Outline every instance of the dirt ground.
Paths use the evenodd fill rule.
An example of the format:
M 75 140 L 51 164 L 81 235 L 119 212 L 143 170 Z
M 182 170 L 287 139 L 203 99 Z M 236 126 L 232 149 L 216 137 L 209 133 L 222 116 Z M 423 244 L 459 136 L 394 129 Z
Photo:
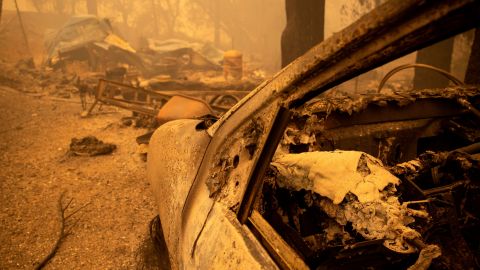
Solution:
M 131 113 L 104 106 L 103 112 L 86 119 L 80 118 L 80 106 L 75 98 L 70 102 L 53 101 L 47 98 L 37 98 L 0 86 L 0 163 L 2 167 L 0 171 L 0 244 L 0 269 L 32 269 L 35 264 L 48 254 L 56 240 L 60 226 L 57 202 L 60 195 L 65 191 L 65 199 L 74 198 L 69 211 L 88 204 L 84 209 L 73 217 L 81 219 L 72 234 L 66 238 L 56 255 L 45 269 L 126 269 L 145 268 L 138 264 L 138 248 L 148 236 L 148 223 L 155 215 L 155 205 L 146 178 L 146 165 L 137 152 L 136 136 L 143 134 L 145 130 L 122 126 L 120 120 L 121 116 L 127 116 Z M 72 137 L 80 138 L 88 135 L 92 135 L 103 141 L 116 144 L 118 148 L 110 155 L 91 157 L 70 156 L 66 154 Z

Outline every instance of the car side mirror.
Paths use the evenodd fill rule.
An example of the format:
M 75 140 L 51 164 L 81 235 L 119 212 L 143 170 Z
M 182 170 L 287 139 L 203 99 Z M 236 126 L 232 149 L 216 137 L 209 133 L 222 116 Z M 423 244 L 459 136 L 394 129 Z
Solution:
M 207 115 L 213 115 L 214 113 L 210 106 L 202 100 L 197 99 L 185 96 L 173 96 L 159 111 L 156 117 L 156 120 L 160 126 L 165 123 L 173 120 L 182 119 L 192 119 Z

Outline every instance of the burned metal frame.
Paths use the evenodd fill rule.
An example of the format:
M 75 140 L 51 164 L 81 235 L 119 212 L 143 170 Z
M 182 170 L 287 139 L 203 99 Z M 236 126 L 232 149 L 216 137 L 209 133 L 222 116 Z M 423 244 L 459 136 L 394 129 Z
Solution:
M 318 45 L 278 73 L 274 78 L 262 84 L 240 101 L 207 131 L 212 138 L 205 151 L 195 177 L 182 204 L 179 230 L 177 234 L 180 240 L 174 243 L 183 249 L 174 246 L 173 260 L 191 260 L 195 253 L 196 244 L 212 214 L 215 204 L 220 198 L 212 198 L 207 184 L 215 175 L 214 171 L 223 150 L 227 144 L 231 144 L 232 138 L 242 138 L 243 126 L 256 117 L 261 117 L 265 111 L 285 111 L 300 106 L 309 99 L 355 76 L 442 39 L 469 29 L 479 23 L 474 15 L 480 13 L 480 1 L 468 0 L 449 1 L 427 0 L 397 0 L 388 2 L 365 16 L 349 27 Z M 264 174 L 271 157 L 272 149 L 276 149 L 278 142 L 264 140 L 263 137 L 282 137 L 284 130 L 280 125 L 273 125 L 274 119 L 280 124 L 289 117 L 281 120 L 268 114 L 262 129 L 262 138 L 248 175 L 244 176 L 238 203 L 245 201 L 242 211 L 237 211 L 237 217 L 244 220 L 246 230 L 254 231 L 248 221 L 253 204 L 262 185 Z M 251 190 L 247 191 L 245 186 L 252 186 Z
M 151 116 L 156 116 L 159 107 L 174 95 L 168 95 L 149 90 L 138 88 L 113 81 L 109 81 L 102 79 L 100 79 L 96 89 L 95 100 L 88 110 L 86 116 L 90 115 L 94 108 L 99 102 L 110 105 L 116 106 L 139 113 Z M 114 97 L 120 95 L 123 97 L 133 93 L 133 97 L 130 99 Z M 142 99 L 139 98 L 141 93 L 143 95 Z M 155 103 L 156 101 L 160 101 L 159 103 Z
M 201 102 L 206 104 L 217 112 L 226 112 L 230 107 L 218 103 L 222 98 L 229 97 L 236 99 L 238 94 L 244 94 L 244 91 L 231 90 L 219 91 L 200 91 L 196 92 L 192 90 L 171 90 L 155 91 L 137 87 L 114 81 L 104 79 L 100 79 L 98 83 L 95 95 L 95 100 L 83 116 L 88 116 L 99 102 L 104 104 L 116 106 L 125 109 L 150 116 L 156 116 L 160 108 L 170 99 L 175 96 L 180 96 Z M 210 95 L 214 97 L 209 105 L 199 97 L 202 95 Z
M 271 129 L 270 130 L 266 142 L 267 142 L 262 150 L 258 159 L 260 162 L 255 163 L 254 169 L 250 177 L 245 194 L 247 194 L 241 204 L 238 213 L 238 217 L 241 224 L 245 224 L 249 216 L 251 208 L 258 193 L 260 191 L 264 175 L 269 166 L 269 162 L 272 158 L 283 135 L 283 131 L 286 127 L 290 119 L 291 113 L 288 109 L 281 107 L 279 111 L 278 111 Z
M 247 188 L 237 215 L 241 224 L 247 223 L 251 229 L 258 229 L 254 220 L 248 218 L 252 215 L 253 204 L 259 194 L 268 165 L 284 132 L 289 113 L 288 108 L 295 108 L 321 93 L 349 79 L 416 50 L 474 27 L 479 23 L 474 19 L 480 12 L 480 1 L 428 1 L 408 0 L 406 1 L 390 1 L 363 17 L 351 26 L 338 34 L 318 45 L 283 70 L 271 81 L 256 89 L 256 93 L 269 93 L 283 97 L 283 107 L 281 107 L 269 132 L 268 137 L 254 166 L 253 172 L 249 178 Z M 245 99 L 243 103 L 239 104 L 213 127 L 211 133 L 215 133 L 227 119 L 235 115 L 235 110 L 239 113 L 249 99 Z M 280 266 L 285 267 L 285 262 L 283 258 L 278 259 L 278 251 L 273 251 L 267 247 L 273 254 Z M 264 244 L 267 239 L 260 239 Z M 252 116 L 248 114 L 243 117 Z

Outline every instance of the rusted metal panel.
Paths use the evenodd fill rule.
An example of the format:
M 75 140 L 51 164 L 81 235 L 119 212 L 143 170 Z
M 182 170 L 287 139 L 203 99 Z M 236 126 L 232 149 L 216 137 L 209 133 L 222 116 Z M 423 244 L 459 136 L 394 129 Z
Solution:
M 181 232 L 184 251 L 182 259 L 187 259 L 195 249 L 195 242 L 202 234 L 203 228 L 210 217 L 214 205 L 218 203 L 225 205 L 232 211 L 238 210 L 239 203 L 245 191 L 249 176 L 252 172 L 254 164 L 259 161 L 259 155 L 261 151 L 261 146 L 266 142 L 266 135 L 271 127 L 270 124 L 266 127 L 265 123 L 270 123 L 275 115 L 279 104 L 271 104 L 245 122 L 231 122 L 233 130 L 228 130 L 229 133 L 223 133 L 227 130 L 222 129 L 215 137 L 209 145 L 195 182 L 192 187 L 187 198 L 182 215 L 182 228 Z M 228 165 L 222 170 L 223 160 L 235 160 L 235 155 L 239 155 L 239 161 L 237 167 Z M 212 193 L 208 188 L 208 183 L 214 181 L 219 183 L 220 190 L 215 193 L 213 198 L 211 197 Z M 251 141 L 248 135 L 252 133 L 252 126 L 255 131 L 256 135 Z M 255 148 L 250 150 L 247 146 L 255 143 Z M 225 181 L 221 181 L 224 176 L 226 176 Z M 261 122 L 255 125 L 255 121 Z
M 263 176 L 270 165 L 268 162 L 263 162 L 266 160 L 271 160 L 277 148 L 277 146 L 283 136 L 283 131 L 288 123 L 289 122 L 291 113 L 287 110 L 281 107 L 276 116 L 267 138 L 266 141 L 268 142 L 267 147 L 264 148 L 252 173 L 251 174 L 244 197 L 240 205 L 240 208 L 238 212 L 238 218 L 243 225 L 247 220 L 254 201 L 258 194 L 261 188 Z
M 458 86 L 439 89 L 426 89 L 411 91 L 402 90 L 391 93 L 347 93 L 343 92 L 332 95 L 327 95 L 320 99 L 313 100 L 301 107 L 294 110 L 300 114 L 305 115 L 310 115 L 314 113 L 319 113 L 336 112 L 350 115 L 365 111 L 370 106 L 385 107 L 390 104 L 396 105 L 403 111 L 409 111 L 408 106 L 419 103 L 423 103 L 428 106 L 429 101 L 442 102 L 441 100 L 449 100 L 450 103 L 456 103 L 455 100 L 460 99 L 468 99 L 475 98 L 479 92 L 478 88 L 467 86 Z M 458 108 L 453 104 L 447 107 Z M 435 112 L 439 113 L 439 108 L 435 108 Z M 421 114 L 428 116 L 428 111 Z M 445 114 L 442 110 L 441 114 Z
M 95 94 L 95 103 L 92 104 L 85 116 L 89 115 L 96 105 L 99 102 L 110 105 L 112 105 L 129 110 L 151 116 L 156 116 L 159 108 L 165 104 L 173 95 L 164 94 L 153 91 L 135 87 L 118 82 L 100 79 Z

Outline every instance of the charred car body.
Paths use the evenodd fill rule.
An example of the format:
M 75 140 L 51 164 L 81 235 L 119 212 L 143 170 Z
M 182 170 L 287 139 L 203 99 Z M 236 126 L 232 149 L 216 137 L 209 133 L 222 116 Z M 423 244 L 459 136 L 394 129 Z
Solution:
M 407 0 L 387 2 L 344 30 L 316 46 L 249 94 L 213 124 L 200 120 L 179 120 L 166 123 L 157 130 L 151 139 L 148 160 L 148 177 L 157 200 L 161 226 L 173 269 L 309 269 L 406 269 L 472 269 L 478 267 L 479 227 L 479 118 L 480 91 L 478 87 L 460 84 L 450 88 L 387 93 L 380 90 L 372 94 L 330 96 L 318 95 L 349 79 L 422 47 L 477 26 L 480 1 L 427 1 Z

